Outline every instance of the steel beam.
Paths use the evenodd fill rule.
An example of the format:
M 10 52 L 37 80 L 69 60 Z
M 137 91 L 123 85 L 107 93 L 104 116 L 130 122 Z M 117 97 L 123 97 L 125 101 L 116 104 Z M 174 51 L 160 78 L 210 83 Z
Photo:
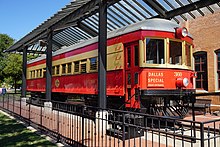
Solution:
M 157 1 L 153 0 L 143 0 L 146 4 L 150 6 L 153 10 L 159 14 L 159 16 L 163 18 L 164 17 L 166 17 L 166 9 L 161 6 Z
M 50 29 L 48 33 L 47 40 L 46 58 L 46 99 L 47 101 L 51 101 L 52 84 L 52 43 L 53 31 Z
M 27 53 L 40 54 L 45 54 L 46 52 L 47 51 L 42 51 L 32 50 L 28 50 Z
M 98 10 L 97 8 L 100 0 L 92 0 L 85 3 L 84 3 L 80 1 L 74 2 L 73 1 L 71 6 L 68 6 L 67 10 L 63 9 L 63 12 L 58 12 L 58 14 L 41 25 L 28 34 L 9 48 L 8 47 L 7 52 L 20 51 L 22 51 L 22 46 L 24 45 L 28 45 L 40 39 L 41 38 L 46 37 L 47 33 L 46 32 L 48 28 L 59 29 L 61 29 L 75 25 L 85 19 L 99 11 Z M 219 0 L 203 0 L 197 1 L 191 4 L 175 9 L 168 12 L 160 4 L 155 0 L 142 0 L 160 15 L 156 16 L 158 17 L 167 18 L 172 18 L 175 16 L 195 10 L 197 10 L 200 8 L 215 4 L 219 5 Z M 119 2 L 119 0 L 104 0 L 107 4 L 108 7 L 114 4 L 115 3 Z M 75 7 L 77 9 L 73 9 L 70 13 L 65 15 L 65 13 L 69 12 L 69 8 Z M 145 11 L 148 13 L 146 10 Z
M 26 97 L 26 88 L 27 84 L 26 86 L 27 74 L 27 48 L 29 47 L 24 47 L 23 50 L 23 59 L 22 74 L 22 90 L 21 97 Z
M 166 16 L 163 18 L 170 18 L 168 19 L 175 17 L 173 16 L 177 16 L 191 11 L 200 9 L 201 8 L 214 4 L 219 2 L 219 0 L 199 0 L 201 1 L 197 1 L 191 4 L 186 5 L 182 7 L 172 10 L 168 12 L 166 12 Z
M 107 102 L 106 97 L 106 60 L 107 54 L 106 56 L 107 50 L 106 52 L 107 48 L 107 3 L 102 0 L 100 0 L 99 3 L 99 29 L 98 46 L 98 62 L 99 60 L 98 69 L 98 88 L 99 106 L 100 108 L 105 109 L 106 107 Z
M 99 0 L 95 0 L 91 1 L 87 3 L 80 7 L 76 10 L 71 13 L 63 18 L 62 21 L 59 21 L 52 26 L 53 31 L 54 30 L 59 28 L 63 28 L 63 26 L 67 27 L 67 24 L 72 24 L 70 23 L 76 24 L 73 22 L 77 22 L 77 20 L 78 20 L 82 17 L 86 15 L 88 15 L 93 11 L 96 9 L 97 9 L 98 1 Z

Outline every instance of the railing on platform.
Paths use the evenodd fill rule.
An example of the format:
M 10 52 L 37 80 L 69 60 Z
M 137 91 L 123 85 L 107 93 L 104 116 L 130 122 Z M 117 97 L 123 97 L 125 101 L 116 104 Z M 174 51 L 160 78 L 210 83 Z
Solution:
M 171 146 L 207 147 L 220 147 L 220 119 L 216 119 L 211 121 L 202 122 L 198 122 L 190 120 L 183 120 L 166 117 L 154 116 L 140 113 L 109 109 L 103 109 L 77 104 L 71 104 L 59 102 L 48 102 L 44 100 L 29 98 L 20 98 L 20 96 L 15 94 L 0 95 L 0 108 L 3 110 L 8 112 L 31 125 L 55 139 L 59 142 L 74 146 L 130 146 L 140 147 L 151 146 Z

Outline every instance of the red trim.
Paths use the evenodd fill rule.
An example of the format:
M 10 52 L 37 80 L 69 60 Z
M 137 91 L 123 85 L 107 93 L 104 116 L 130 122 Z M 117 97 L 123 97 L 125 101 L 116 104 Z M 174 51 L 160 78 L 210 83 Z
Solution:
M 96 73 L 89 73 L 87 74 L 67 75 L 62 76 L 58 76 L 52 77 L 52 92 L 72 93 L 83 94 L 98 94 L 98 74 Z M 124 84 L 124 79 L 123 70 L 114 70 L 116 71 L 107 72 L 107 95 L 122 96 L 124 95 L 124 87 L 123 82 Z M 28 79 L 27 82 L 27 90 L 30 91 L 45 92 L 46 82 L 45 78 L 40 78 L 36 79 Z
M 194 73 L 192 70 L 188 70 L 172 69 L 168 68 L 164 69 L 157 69 L 143 68 L 140 72 L 140 85 L 141 89 L 170 89 L 174 90 L 178 88 L 177 83 L 179 78 L 184 79 L 182 78 L 187 78 L 189 81 L 189 85 L 186 87 L 180 87 L 183 89 L 193 89 Z

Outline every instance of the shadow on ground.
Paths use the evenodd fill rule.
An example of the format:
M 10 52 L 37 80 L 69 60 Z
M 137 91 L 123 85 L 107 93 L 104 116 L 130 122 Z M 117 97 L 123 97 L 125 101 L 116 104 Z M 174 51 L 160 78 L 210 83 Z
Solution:
M 7 116 L 4 115 L 0 113 L 0 145 L 1 147 L 16 146 L 24 146 L 26 147 L 31 146 L 29 147 L 38 146 L 57 146 L 36 134 L 27 129 L 21 124 L 17 123 L 16 121 L 11 119 Z

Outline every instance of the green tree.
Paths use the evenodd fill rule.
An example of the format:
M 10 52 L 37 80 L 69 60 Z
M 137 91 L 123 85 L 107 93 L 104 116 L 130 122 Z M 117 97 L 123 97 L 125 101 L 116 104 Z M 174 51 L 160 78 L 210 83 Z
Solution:
M 6 34 L 0 34 L 0 83 L 2 83 L 5 76 L 3 70 L 4 69 L 6 64 L 5 63 L 5 62 L 7 58 L 7 53 L 4 53 L 3 51 L 10 47 L 14 42 L 15 40 L 11 38 L 11 37 Z
M 15 92 L 16 94 L 17 82 L 20 81 L 21 81 L 22 73 L 22 55 L 18 54 L 9 54 L 6 61 L 5 60 L 5 65 L 6 63 L 4 70 L 3 68 L 4 75 L 5 73 L 5 78 L 11 77 L 12 78 L 14 83 Z
M 3 57 L 4 55 L 3 51 L 10 47 L 14 42 L 15 40 L 11 38 L 11 37 L 6 34 L 0 34 L 0 56 Z
M 4 53 L 3 51 L 10 47 L 14 42 L 15 40 L 5 34 L 0 34 L 0 83 L 4 82 L 7 84 L 14 85 L 15 90 L 15 94 L 16 92 L 17 84 L 21 84 L 22 76 L 22 55 L 18 54 L 16 54 Z M 39 56 L 36 55 L 28 55 L 26 60 L 30 60 L 35 58 Z

